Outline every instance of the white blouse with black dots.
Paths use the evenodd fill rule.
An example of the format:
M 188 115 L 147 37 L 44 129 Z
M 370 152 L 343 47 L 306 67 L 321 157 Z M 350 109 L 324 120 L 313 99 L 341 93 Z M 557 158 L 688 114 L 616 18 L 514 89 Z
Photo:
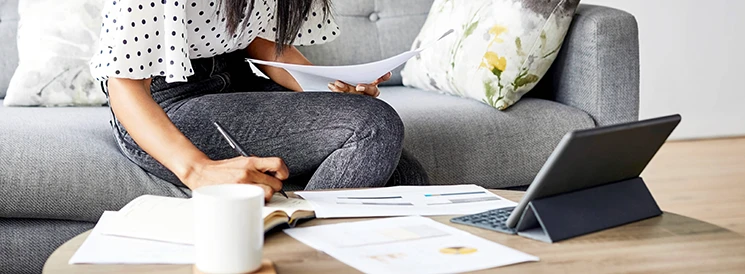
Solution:
M 99 43 L 99 50 L 90 62 L 91 73 L 96 80 L 102 81 L 110 77 L 134 79 L 145 79 L 157 76 L 164 76 L 167 82 L 183 82 L 194 73 L 189 59 L 210 57 L 244 49 L 257 37 L 271 41 L 275 41 L 276 25 L 275 16 L 276 0 L 256 0 L 252 12 L 241 19 L 237 33 L 231 36 L 227 32 L 226 19 L 218 8 L 219 4 L 214 0 L 108 0 L 102 13 L 103 21 Z M 326 10 L 319 7 L 313 9 L 298 33 L 294 45 L 320 44 L 332 41 L 339 35 L 339 28 L 330 16 L 324 16 Z

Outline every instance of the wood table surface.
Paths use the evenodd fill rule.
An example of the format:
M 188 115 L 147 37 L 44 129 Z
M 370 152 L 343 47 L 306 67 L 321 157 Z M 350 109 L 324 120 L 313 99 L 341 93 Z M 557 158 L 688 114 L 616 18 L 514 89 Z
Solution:
M 632 273 L 745 273 L 745 236 L 705 222 L 679 215 L 666 212 L 661 216 L 551 244 L 463 225 L 449 223 L 450 216 L 437 216 L 432 219 L 484 238 L 539 257 L 541 261 L 520 264 L 485 270 L 480 272 L 521 273 Z M 359 272 L 323 253 L 301 243 L 281 232 L 275 232 L 265 238 L 264 257 L 272 261 L 278 273 L 354 273 Z M 77 236 L 59 247 L 48 259 L 42 273 L 193 273 L 192 265 L 68 265 L 68 260 L 89 235 L 90 230 Z M 316 219 L 305 223 L 300 226 L 310 226 L 369 219 Z M 522 196 L 523 192 L 497 190 L 493 193 L 517 202 Z

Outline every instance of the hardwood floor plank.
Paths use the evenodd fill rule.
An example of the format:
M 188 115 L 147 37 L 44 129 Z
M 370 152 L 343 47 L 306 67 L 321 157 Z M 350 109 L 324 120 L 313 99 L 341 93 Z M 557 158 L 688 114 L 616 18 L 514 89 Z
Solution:
M 695 218 L 721 226 L 741 234 L 745 235 L 745 187 L 745 138 L 723 139 L 670 142 L 666 143 L 645 170 L 642 175 L 655 198 L 663 210 Z

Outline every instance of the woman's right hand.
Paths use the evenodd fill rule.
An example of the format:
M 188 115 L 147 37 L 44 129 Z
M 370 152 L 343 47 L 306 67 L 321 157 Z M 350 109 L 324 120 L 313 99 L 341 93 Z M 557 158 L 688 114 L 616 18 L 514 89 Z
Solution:
M 190 188 L 195 189 L 202 186 L 225 184 L 250 184 L 258 186 L 264 189 L 266 202 L 270 199 L 275 192 L 282 189 L 282 180 L 286 180 L 289 176 L 289 172 L 287 167 L 282 159 L 275 157 L 262 158 L 258 157 L 237 157 L 235 158 L 215 161 L 209 160 L 195 164 L 190 171 L 181 181 Z

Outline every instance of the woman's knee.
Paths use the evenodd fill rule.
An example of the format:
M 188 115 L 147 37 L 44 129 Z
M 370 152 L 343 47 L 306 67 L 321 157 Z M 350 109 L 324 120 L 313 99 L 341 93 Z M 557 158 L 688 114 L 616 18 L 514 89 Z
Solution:
M 355 96 L 353 104 L 357 106 L 354 123 L 356 123 L 355 130 L 363 136 L 367 135 L 381 142 L 385 142 L 391 144 L 395 144 L 400 149 L 403 143 L 404 135 L 404 125 L 398 113 L 388 104 L 384 101 L 366 96 Z

